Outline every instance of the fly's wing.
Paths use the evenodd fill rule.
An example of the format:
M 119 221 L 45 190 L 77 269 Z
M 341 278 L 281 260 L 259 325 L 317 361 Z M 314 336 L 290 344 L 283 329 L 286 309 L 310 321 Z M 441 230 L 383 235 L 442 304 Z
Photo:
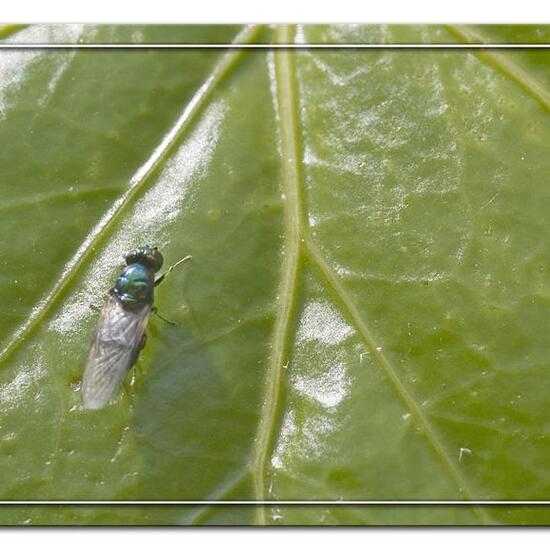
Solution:
M 98 409 L 106 405 L 121 385 L 127 372 L 136 361 L 142 346 L 142 341 L 151 309 L 151 304 L 146 304 L 136 311 L 126 310 L 116 296 L 109 294 L 102 311 L 96 334 L 91 347 L 84 373 L 82 387 L 82 394 L 84 407 L 90 409 Z

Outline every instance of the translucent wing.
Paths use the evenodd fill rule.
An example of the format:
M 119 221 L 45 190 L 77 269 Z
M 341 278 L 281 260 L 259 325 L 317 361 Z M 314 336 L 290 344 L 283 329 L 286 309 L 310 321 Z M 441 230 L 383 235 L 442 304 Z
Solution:
M 106 405 L 121 385 L 127 372 L 136 361 L 142 346 L 144 334 L 151 309 L 151 304 L 146 304 L 134 311 L 125 309 L 116 296 L 109 294 L 102 311 L 96 334 L 91 347 L 84 373 L 82 387 L 82 394 L 84 407 L 90 409 L 97 409 Z

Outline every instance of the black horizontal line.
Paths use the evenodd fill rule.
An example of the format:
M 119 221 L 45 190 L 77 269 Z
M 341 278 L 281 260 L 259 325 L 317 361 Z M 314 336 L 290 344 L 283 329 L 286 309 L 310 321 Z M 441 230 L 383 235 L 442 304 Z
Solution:
M 366 505 L 403 506 L 420 505 L 475 506 L 479 505 L 488 506 L 514 506 L 537 505 L 550 505 L 550 500 L 220 500 L 100 500 L 0 500 L 0 506 L 19 505 L 98 505 L 102 506 L 123 505 L 129 506 L 136 505 L 267 505 L 348 505 Z
M 371 49 L 375 50 L 396 49 L 404 50 L 427 49 L 438 49 L 447 50 L 454 49 L 477 50 L 500 49 L 506 50 L 515 49 L 550 49 L 550 44 L 467 44 L 233 44 L 173 44 L 169 43 L 153 44 L 138 44 L 130 43 L 112 44 L 104 43 L 70 44 L 8 43 L 1 43 L 0 49 L 93 49 L 166 49 L 170 50 L 185 49 L 299 49 Z

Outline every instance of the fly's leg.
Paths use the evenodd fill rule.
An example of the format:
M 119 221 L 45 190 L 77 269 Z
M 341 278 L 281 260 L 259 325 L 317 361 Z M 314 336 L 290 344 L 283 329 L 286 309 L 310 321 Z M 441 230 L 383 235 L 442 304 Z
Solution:
M 169 267 L 167 271 L 156 278 L 154 285 L 155 287 L 164 281 L 168 274 L 170 274 L 173 269 L 187 261 L 190 261 L 192 257 L 188 255 L 175 263 Z M 177 326 L 177 323 L 174 322 L 167 319 L 158 313 L 158 309 L 154 306 L 151 311 L 161 319 L 168 324 L 173 326 Z
M 158 286 L 174 268 L 187 261 L 191 260 L 192 256 L 188 255 L 169 267 L 167 271 L 156 278 L 155 282 L 155 286 Z
M 129 368 L 131 369 L 131 368 L 135 367 L 138 361 L 139 356 L 142 350 L 145 346 L 147 339 L 147 335 L 144 333 L 142 336 L 140 341 L 138 345 L 134 350 L 132 362 Z
M 144 348 L 147 340 L 147 334 L 144 333 L 142 336 L 139 346 L 139 349 L 138 354 Z
M 162 320 L 168 324 L 172 326 L 177 326 L 179 325 L 175 322 L 169 320 L 164 317 L 158 313 L 158 309 L 155 307 L 154 307 L 151 309 L 152 313 L 153 313 L 159 317 Z
M 138 359 L 140 354 L 142 350 L 145 346 L 147 339 L 147 334 L 144 333 L 141 338 L 140 342 L 137 347 L 135 351 L 133 360 L 129 370 L 132 370 L 131 375 L 130 386 L 133 398 L 135 397 L 136 389 L 139 383 L 140 376 L 138 364 Z
M 103 305 L 99 305 L 95 303 L 90 303 L 88 304 L 90 308 L 91 309 L 96 312 L 100 312 L 102 309 Z M 108 294 L 107 293 L 104 297 L 104 303 L 107 299 L 108 297 Z

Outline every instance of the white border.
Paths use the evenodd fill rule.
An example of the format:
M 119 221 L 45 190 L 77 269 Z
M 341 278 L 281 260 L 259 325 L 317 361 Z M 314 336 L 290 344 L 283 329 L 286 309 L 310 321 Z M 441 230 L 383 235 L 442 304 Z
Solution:
M 482 530 L 470 527 L 455 529 L 444 528 L 388 527 L 365 528 L 359 529 L 342 526 L 335 528 L 319 529 L 315 526 L 302 526 L 298 529 L 271 525 L 257 529 L 241 529 L 230 526 L 217 526 L 213 528 L 137 529 L 132 527 L 113 529 L 108 527 L 88 529 L 84 532 L 80 529 L 52 529 L 45 527 L 35 527 L 23 530 L 4 530 L 1 540 L 4 548 L 21 548 L 22 543 L 43 550 L 92 550 L 118 548 L 129 548 L 136 550 L 159 548 L 166 550 L 176 550 L 200 548 L 222 548 L 226 550 L 280 550 L 284 548 L 313 548 L 317 550 L 332 550 L 343 547 L 349 550 L 381 549 L 432 550 L 496 549 L 501 550 L 516 550 L 520 548 L 548 548 L 548 534 L 538 529 L 525 530 L 489 529 Z
M 537 0 L 523 0 L 519 2 L 485 2 L 477 0 L 462 0 L 458 2 L 442 2 L 438 0 L 385 0 L 381 2 L 358 2 L 354 0 L 339 0 L 335 2 L 313 2 L 305 0 L 278 0 L 274 2 L 251 2 L 247 0 L 202 0 L 198 2 L 175 2 L 171 0 L 156 0 L 152 2 L 137 2 L 133 0 L 82 0 L 78 2 L 67 0 L 18 0 L 14 2 L 4 2 L 0 15 L 3 22 L 42 23 L 132 23 L 136 24 L 193 23 L 223 23 L 240 24 L 248 22 L 260 22 L 283 23 L 291 22 L 308 23 L 349 23 L 353 22 L 418 24 L 435 23 L 533 23 L 550 22 L 550 3 Z

